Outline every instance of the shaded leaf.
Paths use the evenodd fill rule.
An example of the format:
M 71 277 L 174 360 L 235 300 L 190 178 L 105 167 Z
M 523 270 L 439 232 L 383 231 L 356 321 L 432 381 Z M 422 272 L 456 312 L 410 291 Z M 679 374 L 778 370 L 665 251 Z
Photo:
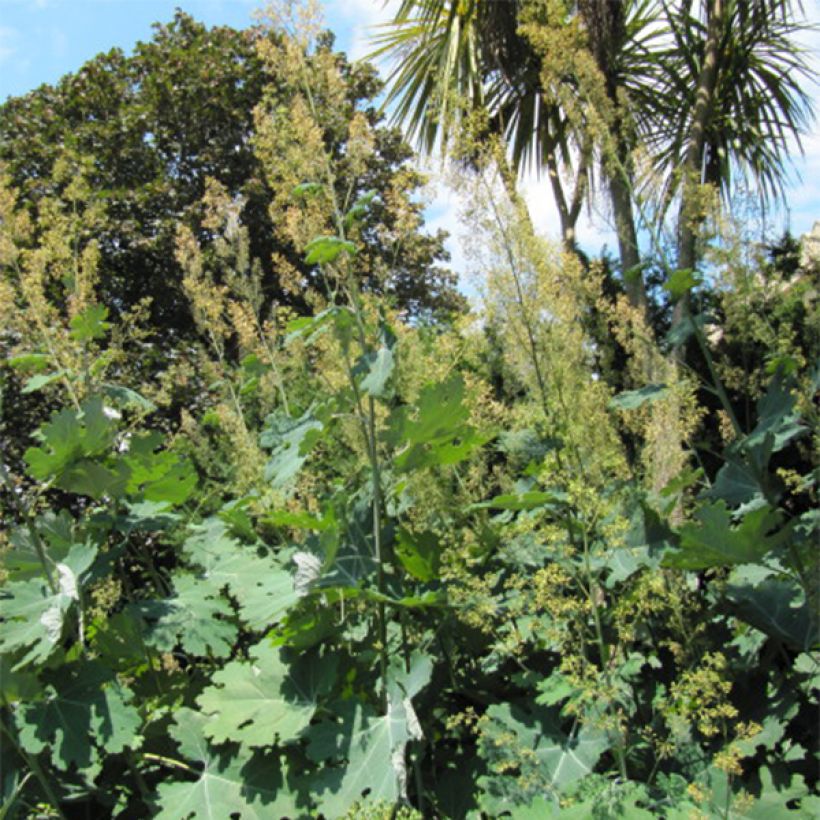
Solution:
M 72 764 L 82 769 L 96 766 L 104 755 L 120 753 L 127 748 L 139 748 L 141 719 L 138 710 L 130 704 L 132 694 L 129 689 L 118 682 L 112 672 L 97 662 L 68 664 L 46 675 L 46 699 L 23 705 L 19 734 L 22 745 L 29 753 L 38 754 L 48 747 L 53 765 L 66 772 Z
M 803 588 L 794 580 L 761 566 L 741 566 L 732 572 L 726 591 L 727 597 L 735 604 L 739 616 L 768 635 L 794 648 L 805 651 L 817 646 L 819 638 L 817 616 L 806 597 Z
M 401 527 L 397 533 L 395 552 L 405 570 L 416 579 L 425 582 L 429 582 L 438 578 L 441 552 L 439 540 L 434 533 L 426 531 L 420 532 L 412 532 Z
M 160 810 L 155 820 L 223 820 L 237 816 L 243 820 L 268 820 L 272 818 L 300 816 L 295 793 L 288 784 L 289 778 L 283 759 L 273 754 L 267 756 L 237 757 L 226 750 L 213 750 L 203 732 L 209 718 L 183 706 L 175 712 L 170 734 L 178 742 L 181 753 L 188 759 L 201 766 L 201 771 L 195 780 L 163 780 L 157 790 L 157 800 Z
M 240 615 L 252 630 L 262 630 L 280 621 L 290 607 L 298 601 L 292 575 L 280 562 L 288 560 L 288 556 L 283 554 L 277 559 L 258 555 L 256 549 L 242 544 L 230 536 L 227 523 L 217 518 L 211 518 L 194 528 L 193 534 L 184 542 L 183 549 L 191 561 L 202 568 L 201 578 L 215 593 L 227 588 L 238 603 Z
M 491 806 L 493 811 L 518 805 L 528 805 L 539 795 L 557 795 L 592 772 L 599 758 L 611 745 L 605 731 L 583 726 L 570 736 L 561 731 L 557 711 L 541 709 L 531 713 L 518 706 L 506 703 L 491 706 L 487 712 L 488 722 L 482 727 L 479 748 L 490 769 L 515 770 L 519 772 L 517 777 L 487 775 L 479 781 L 484 791 L 480 804 Z
M 238 632 L 236 625 L 230 621 L 234 617 L 233 608 L 215 592 L 212 584 L 187 574 L 177 573 L 173 577 L 174 596 L 166 600 L 143 602 L 136 606 L 142 616 L 153 623 L 149 628 L 144 641 L 161 652 L 170 652 L 180 645 L 186 652 L 196 656 L 226 657 L 230 655 Z
M 678 549 L 667 551 L 662 562 L 666 566 L 693 570 L 758 562 L 781 543 L 784 536 L 782 532 L 772 535 L 768 534 L 779 521 L 779 515 L 766 505 L 746 514 L 739 525 L 732 526 L 730 513 L 723 502 L 719 502 L 703 505 L 695 511 L 696 522 L 687 523 L 680 528 L 680 543 Z

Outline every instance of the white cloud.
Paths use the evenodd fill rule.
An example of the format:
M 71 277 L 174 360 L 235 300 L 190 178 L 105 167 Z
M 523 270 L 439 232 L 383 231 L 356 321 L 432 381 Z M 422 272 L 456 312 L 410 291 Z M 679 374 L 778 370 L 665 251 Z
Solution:
M 350 58 L 354 60 L 363 58 L 374 49 L 371 40 L 375 32 L 375 27 L 393 18 L 397 5 L 397 0 L 333 0 L 324 4 L 329 17 L 335 18 L 346 24 L 350 28 L 347 49 Z

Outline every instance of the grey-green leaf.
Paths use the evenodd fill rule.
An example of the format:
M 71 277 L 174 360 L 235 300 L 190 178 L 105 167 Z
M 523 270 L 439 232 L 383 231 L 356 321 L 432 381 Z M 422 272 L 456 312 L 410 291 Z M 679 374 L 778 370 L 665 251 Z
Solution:
M 670 391 L 665 384 L 649 384 L 639 389 L 623 392 L 612 398 L 609 403 L 610 408 L 622 410 L 633 410 L 649 402 L 653 402 L 666 397 Z
M 204 727 L 204 734 L 216 743 L 232 741 L 251 747 L 264 747 L 276 742 L 287 743 L 296 740 L 310 723 L 321 696 L 329 692 L 335 678 L 336 660 L 333 656 L 322 658 L 312 653 L 291 663 L 286 660 L 282 650 L 272 647 L 267 640 L 250 649 L 250 661 L 234 661 L 213 676 L 213 685 L 206 688 L 196 701 L 210 719 Z

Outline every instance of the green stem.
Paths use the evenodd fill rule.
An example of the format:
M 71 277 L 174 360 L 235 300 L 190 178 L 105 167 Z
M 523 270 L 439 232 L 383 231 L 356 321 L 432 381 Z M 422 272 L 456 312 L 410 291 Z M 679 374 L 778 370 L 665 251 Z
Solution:
M 132 751 L 127 750 L 125 756 L 128 766 L 134 778 L 143 801 L 146 806 L 150 805 L 151 797 L 151 791 L 146 782 L 136 762 Z
M 737 438 L 743 437 L 743 432 L 732 407 L 722 382 L 716 371 L 713 358 L 702 330 L 694 320 L 687 303 L 684 307 L 684 317 L 690 321 L 694 335 L 706 362 L 715 391 L 723 407 L 729 418 Z
M 178 760 L 154 753 L 145 752 L 141 754 L 143 759 L 156 762 L 162 765 L 179 769 L 198 777 L 201 773 L 192 767 Z
M 49 566 L 46 550 L 41 538 L 35 527 L 29 511 L 25 509 L 17 494 L 17 490 L 12 481 L 5 463 L 0 460 L 0 480 L 6 485 L 11 501 L 19 518 L 24 521 L 29 533 L 45 575 L 51 593 L 57 595 L 59 588 Z
M 340 340 L 344 354 L 348 379 L 353 393 L 363 431 L 371 469 L 373 494 L 372 513 L 372 521 L 375 557 L 377 566 L 377 589 L 383 597 L 386 593 L 386 587 L 381 536 L 381 499 L 380 472 L 375 433 L 375 406 L 372 396 L 368 397 L 368 411 L 365 415 L 361 394 L 354 372 L 347 345 L 344 340 Z M 377 605 L 377 631 L 379 646 L 380 674 L 381 681 L 380 692 L 382 707 L 386 714 L 387 706 L 387 653 L 386 610 L 384 601 L 380 600 Z

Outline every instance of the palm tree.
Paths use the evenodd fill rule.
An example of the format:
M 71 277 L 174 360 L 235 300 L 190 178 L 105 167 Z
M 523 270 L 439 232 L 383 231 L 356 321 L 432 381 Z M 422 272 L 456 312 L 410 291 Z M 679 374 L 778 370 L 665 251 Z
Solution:
M 589 50 L 596 70 L 595 89 L 570 66 L 545 81 L 536 39 L 519 31 L 521 11 L 526 4 L 516 0 L 506 3 L 471 0 L 403 0 L 394 20 L 378 38 L 376 56 L 391 54 L 398 64 L 388 78 L 387 104 L 395 104 L 395 115 L 423 153 L 445 147 L 470 113 L 482 108 L 487 114 L 489 130 L 505 139 L 513 172 L 546 170 L 561 223 L 562 240 L 566 248 L 575 250 L 575 229 L 585 197 L 590 193 L 596 129 L 590 125 L 593 110 L 601 114 L 602 102 L 611 110 L 606 127 L 612 129 L 614 149 L 597 150 L 608 186 L 624 271 L 637 267 L 639 262 L 637 236 L 631 198 L 632 182 L 628 154 L 634 139 L 633 117 L 624 116 L 624 94 L 638 100 L 648 94 L 641 86 L 647 73 L 639 69 L 648 51 L 642 37 L 650 30 L 652 0 L 581 0 L 577 9 L 584 22 L 576 48 Z M 550 21 L 536 14 L 528 29 L 533 32 L 540 25 L 567 26 L 573 15 L 557 6 L 549 10 Z M 645 303 L 645 295 L 639 276 L 627 284 L 634 303 Z M 514 200 L 514 173 L 501 173 Z M 569 110 L 568 97 L 583 101 Z M 570 177 L 572 189 L 567 190 L 565 178 Z
M 812 118 L 809 97 L 799 84 L 810 72 L 793 36 L 802 28 L 794 20 L 790 0 L 577 0 L 561 9 L 561 3 L 491 2 L 479 0 L 403 0 L 393 22 L 378 39 L 378 54 L 392 54 L 399 63 L 388 79 L 388 100 L 423 152 L 445 144 L 473 110 L 485 109 L 491 129 L 505 139 L 514 170 L 547 168 L 562 224 L 562 239 L 567 247 L 574 247 L 574 230 L 583 197 L 588 193 L 594 148 L 608 191 L 619 242 L 621 265 L 631 302 L 645 307 L 646 295 L 641 275 L 635 219 L 636 191 L 632 158 L 635 147 L 643 145 L 656 155 L 656 168 L 665 179 L 661 215 L 678 199 L 678 267 L 695 268 L 697 221 L 691 217 L 699 186 L 709 182 L 727 196 L 737 172 L 757 184 L 765 202 L 777 198 L 782 192 L 789 139 L 803 132 Z M 539 50 L 539 27 L 576 26 L 584 37 L 577 39 L 578 65 L 550 75 L 544 63 L 551 58 L 546 44 Z M 573 192 L 566 196 L 559 167 L 573 167 Z M 524 9 L 534 9 L 526 37 L 519 27 Z M 595 70 L 582 70 L 585 54 L 591 58 Z
M 756 186 L 763 207 L 782 199 L 786 165 L 792 138 L 800 147 L 800 137 L 812 121 L 811 101 L 801 81 L 812 79 L 802 51 L 796 46 L 794 37 L 805 27 L 795 21 L 788 0 L 704 0 L 695 12 L 688 3 L 667 12 L 672 45 L 658 60 L 664 76 L 658 102 L 656 131 L 647 141 L 657 152 L 657 165 L 667 173 L 664 201 L 668 207 L 676 194 L 680 197 L 678 224 L 678 268 L 692 269 L 697 265 L 696 238 L 699 219 L 694 206 L 700 186 L 711 185 L 728 201 L 737 175 Z
M 397 65 L 388 77 L 387 105 L 395 105 L 394 118 L 404 124 L 408 136 L 424 154 L 440 148 L 446 151 L 467 120 L 479 111 L 486 116 L 485 126 L 490 133 L 501 137 L 509 148 L 510 167 L 500 169 L 512 200 L 521 204 L 515 188 L 515 173 L 529 168 L 537 172 L 548 165 L 562 223 L 562 237 L 567 247 L 574 247 L 574 227 L 578 217 L 586 179 L 583 163 L 572 197 L 566 198 L 557 168 L 558 158 L 568 163 L 570 159 L 566 120 L 558 106 L 546 103 L 540 89 L 540 62 L 529 41 L 518 33 L 518 17 L 522 0 L 500 3 L 471 0 L 403 0 L 393 20 L 374 40 L 376 48 L 372 56 L 390 55 Z M 498 157 L 504 167 L 506 158 Z

